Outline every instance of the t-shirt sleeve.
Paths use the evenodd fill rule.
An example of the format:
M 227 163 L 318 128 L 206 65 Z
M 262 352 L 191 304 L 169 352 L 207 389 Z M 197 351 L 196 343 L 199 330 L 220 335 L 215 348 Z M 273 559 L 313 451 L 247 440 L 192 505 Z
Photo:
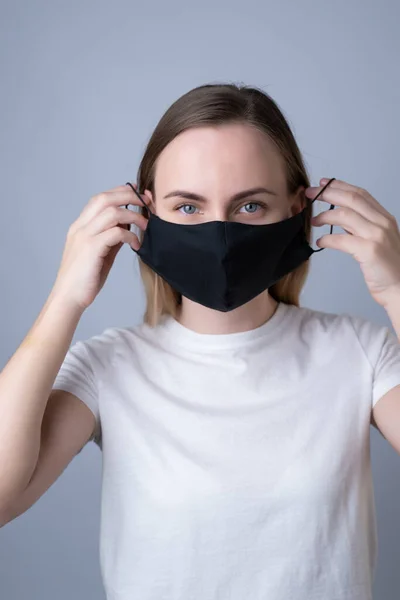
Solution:
M 360 343 L 371 366 L 372 372 L 372 407 L 391 389 L 400 384 L 400 343 L 396 335 L 389 327 L 381 325 L 363 318 L 357 317 L 352 317 L 352 322 Z
M 79 341 L 70 347 L 60 368 L 53 385 L 53 389 L 60 389 L 71 393 L 83 401 L 92 412 L 96 420 L 96 424 L 94 432 L 89 441 L 93 440 L 96 444 L 100 445 L 101 432 L 101 427 L 98 397 L 98 383 L 85 341 Z
M 381 333 L 382 341 L 377 361 L 375 365 L 372 402 L 372 406 L 375 406 L 379 399 L 391 389 L 400 384 L 400 343 L 397 337 L 388 327 L 384 327 Z

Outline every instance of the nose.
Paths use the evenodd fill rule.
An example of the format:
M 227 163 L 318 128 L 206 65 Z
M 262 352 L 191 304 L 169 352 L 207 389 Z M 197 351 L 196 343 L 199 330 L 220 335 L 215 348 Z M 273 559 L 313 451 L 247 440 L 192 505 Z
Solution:
M 207 217 L 211 220 L 218 221 L 227 221 L 229 218 L 229 212 L 226 208 L 222 207 L 216 207 L 209 211 L 209 217 Z

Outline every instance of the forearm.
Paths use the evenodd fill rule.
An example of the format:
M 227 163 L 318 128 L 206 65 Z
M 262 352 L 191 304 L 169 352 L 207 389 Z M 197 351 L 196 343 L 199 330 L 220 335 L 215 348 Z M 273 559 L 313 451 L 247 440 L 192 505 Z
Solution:
M 71 343 L 72 338 L 83 311 L 69 306 L 60 299 L 50 295 L 34 324 L 27 335 L 0 374 L 0 507 L 8 502 L 8 499 L 26 487 L 36 466 L 40 449 L 41 426 L 45 409 L 54 381 Z
M 384 307 L 392 324 L 397 336 L 400 342 L 400 291 L 396 293 L 393 293 L 389 300 L 386 302 Z

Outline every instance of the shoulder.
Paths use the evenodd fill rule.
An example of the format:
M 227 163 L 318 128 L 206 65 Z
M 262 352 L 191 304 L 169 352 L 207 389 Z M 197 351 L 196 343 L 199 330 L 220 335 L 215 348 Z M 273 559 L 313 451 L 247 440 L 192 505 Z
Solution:
M 137 326 L 116 327 L 108 327 L 93 336 L 81 339 L 76 342 L 73 347 L 74 351 L 86 355 L 93 365 L 104 368 L 108 366 L 116 357 L 130 353 L 136 344 L 143 325 L 135 325 Z
M 304 306 L 287 305 L 287 309 L 290 316 L 291 326 L 297 329 L 304 334 L 323 335 L 328 335 L 338 331 L 338 329 L 346 329 L 351 332 L 351 326 L 349 320 L 349 315 L 346 313 L 335 313 L 314 309 Z
M 306 307 L 298 307 L 290 305 L 289 310 L 292 317 L 291 323 L 299 336 L 308 341 L 319 342 L 339 348 L 345 353 L 350 349 L 356 349 L 361 352 L 370 363 L 374 364 L 386 339 L 391 333 L 388 327 L 361 316 L 352 314 L 348 312 L 338 313 L 327 312 Z
M 93 359 L 101 363 L 108 363 L 119 356 L 130 355 L 137 351 L 142 351 L 144 345 L 157 345 L 159 337 L 159 327 L 152 328 L 142 321 L 137 324 L 129 326 L 118 326 L 108 327 L 99 333 L 87 338 L 80 339 L 74 346 L 78 346 Z

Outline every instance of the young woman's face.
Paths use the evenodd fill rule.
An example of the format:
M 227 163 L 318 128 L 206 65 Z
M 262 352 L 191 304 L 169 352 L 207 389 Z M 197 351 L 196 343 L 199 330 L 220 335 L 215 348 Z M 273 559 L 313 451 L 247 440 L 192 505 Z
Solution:
M 290 198 L 286 193 L 285 176 L 281 156 L 267 136 L 253 127 L 243 124 L 231 124 L 218 127 L 201 127 L 188 130 L 179 135 L 163 150 L 158 159 L 155 178 L 155 193 L 153 199 L 153 209 L 160 218 L 169 221 L 184 224 L 195 224 L 212 220 L 235 221 L 251 224 L 260 224 L 276 222 L 292 216 L 304 208 L 303 197 L 303 188 Z

